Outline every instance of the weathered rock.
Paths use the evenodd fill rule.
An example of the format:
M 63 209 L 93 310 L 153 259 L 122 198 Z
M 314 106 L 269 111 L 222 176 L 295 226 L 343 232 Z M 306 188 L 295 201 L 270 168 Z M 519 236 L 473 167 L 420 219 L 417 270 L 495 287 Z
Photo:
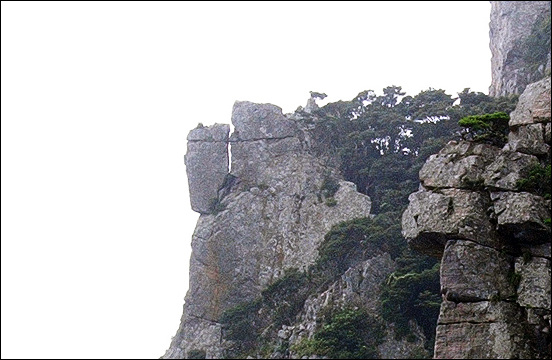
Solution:
M 537 157 L 518 152 L 506 151 L 501 151 L 496 157 L 492 163 L 487 166 L 482 176 L 484 186 L 490 189 L 501 190 L 509 190 L 513 191 L 517 190 L 517 181 L 527 176 L 530 168 L 534 163 L 535 165 L 538 161 Z
M 190 262 L 190 286 L 186 296 L 182 324 L 165 357 L 181 356 L 194 349 L 207 351 L 207 356 L 219 357 L 223 355 L 224 342 L 221 337 L 219 320 L 224 311 L 244 302 L 256 299 L 265 288 L 290 268 L 306 269 L 318 256 L 317 248 L 332 226 L 342 221 L 370 216 L 371 198 L 357 192 L 354 184 L 339 179 L 335 170 L 326 166 L 303 149 L 297 127 L 293 121 L 284 117 L 277 106 L 239 102 L 234 105 L 233 118 L 235 129 L 231 142 L 232 161 L 231 180 L 217 187 L 218 206 L 209 213 L 205 212 L 200 216 L 192 240 L 192 254 Z M 333 196 L 332 206 L 327 205 L 322 190 L 323 185 L 328 178 L 338 182 L 339 187 Z M 222 143 L 222 141 L 206 141 L 210 132 L 191 134 L 189 144 L 205 146 Z M 195 152 L 191 151 L 186 163 L 191 164 Z M 212 140 L 219 138 L 217 133 Z
M 524 125 L 529 125 L 537 123 L 543 123 L 550 122 L 551 116 L 551 104 L 550 100 L 551 96 L 551 78 L 547 77 L 537 82 L 530 84 L 521 95 L 515 110 L 511 114 L 509 124 L 510 127 L 516 127 Z
M 444 248 L 446 241 L 450 239 L 465 239 L 472 240 L 480 244 L 490 246 L 497 246 L 497 240 L 494 234 L 494 226 L 487 216 L 487 211 L 490 205 L 490 201 L 486 195 L 479 192 L 450 188 L 452 189 L 442 189 L 440 193 L 423 190 L 414 193 L 409 196 L 409 204 L 402 217 L 402 232 L 412 248 L 429 255 L 440 257 Z
M 437 154 L 430 157 L 420 171 L 421 189 L 409 197 L 410 203 L 402 217 L 403 233 L 412 248 L 434 256 L 442 256 L 441 268 L 441 290 L 444 296 L 436 332 L 434 358 L 550 358 L 550 256 L 551 252 L 550 229 L 544 220 L 550 218 L 550 202 L 538 195 L 518 190 L 518 180 L 527 178 L 532 167 L 544 158 L 550 157 L 550 78 L 528 86 L 520 99 L 520 103 L 511 116 L 509 142 L 501 149 L 485 145 L 451 142 Z
M 510 235 L 518 241 L 523 242 L 542 243 L 550 241 L 549 234 L 549 229 L 544 223 L 546 218 L 550 218 L 550 210 L 543 198 L 537 195 L 525 192 L 518 193 L 514 192 L 503 192 L 499 193 L 493 193 L 494 203 L 494 211 L 497 217 L 498 230 Z
M 191 131 L 188 136 L 187 152 L 185 156 L 186 169 L 188 180 L 191 206 L 193 210 L 204 214 L 211 213 L 214 205 L 218 199 L 218 191 L 221 187 L 228 172 L 229 159 L 228 158 L 228 143 L 229 125 L 223 124 L 216 124 L 208 127 L 198 128 Z
M 264 139 L 275 139 L 296 136 L 298 128 L 294 121 L 289 119 L 284 116 L 280 107 L 270 104 L 258 104 L 246 101 L 236 101 L 232 111 L 232 122 L 234 126 L 234 132 L 232 137 L 232 141 L 244 141 Z
M 450 240 L 446 245 L 441 263 L 446 264 L 441 267 L 441 291 L 447 300 L 457 302 L 471 302 L 511 298 L 515 293 L 515 289 L 510 278 L 514 268 L 511 268 L 512 258 L 492 248 L 476 244 L 472 241 Z
M 519 322 L 495 322 L 491 323 L 465 323 L 437 325 L 434 355 L 434 359 L 503 359 L 518 358 L 523 349 L 522 329 Z
M 519 307 L 516 303 L 500 301 L 459 302 L 460 303 L 444 300 L 441 305 L 439 320 L 439 324 L 443 325 L 448 324 L 463 323 L 480 323 L 503 322 L 513 322 L 518 321 L 522 315 Z
M 281 332 L 289 342 L 290 346 L 297 345 L 303 338 L 312 338 L 317 326 L 317 320 L 328 306 L 335 307 L 341 307 L 355 305 L 364 307 L 371 314 L 378 314 L 381 304 L 380 297 L 382 284 L 386 281 L 388 277 L 395 269 L 396 265 L 388 253 L 381 253 L 352 267 L 348 270 L 324 292 L 311 296 L 306 300 L 297 326 L 291 328 L 283 326 Z M 394 324 L 386 324 L 387 328 L 385 340 L 378 347 L 378 352 L 381 358 L 391 359 L 412 358 L 419 354 L 428 355 L 424 349 L 423 345 L 425 338 L 422 332 L 418 329 L 415 323 L 410 324 L 417 341 L 409 342 L 405 339 L 399 340 L 395 339 Z
M 424 187 L 429 189 L 440 188 L 459 188 L 470 189 L 483 184 L 483 176 L 487 166 L 500 154 L 500 149 L 490 145 L 473 143 L 473 142 L 462 141 L 458 143 L 449 143 L 437 154 L 431 155 L 421 169 L 419 174 L 421 183 Z
M 517 292 L 518 296 L 517 302 L 523 307 L 538 308 L 546 309 L 550 310 L 551 306 L 551 267 L 550 260 L 545 258 L 534 257 L 526 261 L 521 258 L 517 258 L 515 264 L 515 270 L 520 276 L 520 280 Z
M 230 129 L 228 124 L 215 124 L 210 126 L 200 126 L 190 131 L 187 137 L 187 141 L 194 141 L 217 142 L 228 142 L 229 132 Z
M 516 128 L 512 128 L 508 136 L 508 149 L 534 155 L 543 155 L 548 154 L 550 150 L 550 146 L 545 143 L 545 133 L 543 124 L 538 123 L 524 126 L 520 126 Z
M 523 43 L 530 35 L 535 24 L 550 12 L 550 2 L 546 1 L 491 1 L 490 37 L 492 81 L 489 91 L 490 97 L 503 96 L 511 94 L 521 94 L 527 85 L 542 78 L 546 71 L 548 58 L 542 59 L 541 63 L 535 63 L 529 60 L 525 55 L 529 51 Z
M 301 143 L 297 137 L 289 137 L 281 139 L 260 140 L 240 142 L 232 142 L 232 158 L 231 173 L 243 181 L 251 184 L 260 185 L 268 185 L 275 182 L 264 169 L 284 165 L 286 164 L 280 164 L 284 158 L 292 156 L 301 150 Z

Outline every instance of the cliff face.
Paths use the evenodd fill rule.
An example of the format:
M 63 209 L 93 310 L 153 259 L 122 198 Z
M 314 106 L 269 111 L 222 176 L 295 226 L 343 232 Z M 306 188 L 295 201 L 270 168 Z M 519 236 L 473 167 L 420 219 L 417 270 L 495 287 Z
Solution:
M 360 231 L 370 218 L 371 198 L 356 191 L 355 184 L 344 181 L 336 167 L 340 162 L 324 152 L 324 143 L 316 141 L 312 122 L 300 121 L 317 108 L 313 98 L 304 111 L 285 115 L 275 105 L 236 102 L 232 112 L 233 134 L 228 125 L 199 126 L 190 132 L 185 160 L 192 208 L 201 214 L 191 241 L 190 282 L 180 326 L 163 358 L 317 358 L 315 335 L 320 335 L 321 324 L 331 325 L 334 318 L 365 319 L 353 325 L 363 326 L 365 358 L 431 358 L 422 326 L 410 319 L 407 339 L 395 337 L 397 324 L 384 321 L 382 314 L 382 294 L 389 289 L 389 283 L 411 276 L 401 274 L 390 243 L 400 240 L 386 238 L 387 243 L 369 243 L 367 234 Z M 431 156 L 420 171 L 420 190 L 410 195 L 409 205 L 402 217 L 402 233 L 413 249 L 440 259 L 440 289 L 442 297 L 433 356 L 437 358 L 550 358 L 550 286 L 550 201 L 537 191 L 519 186 L 536 169 L 550 163 L 550 76 L 532 84 L 550 68 L 549 50 L 544 66 L 541 57 L 527 58 L 524 51 L 536 27 L 550 10 L 550 2 L 491 2 L 492 96 L 523 93 L 511 118 L 507 145 L 501 148 L 481 143 L 452 141 L 437 154 Z M 327 244 L 335 234 L 359 240 L 347 248 L 347 241 Z
M 224 348 L 220 320 L 223 312 L 241 303 L 253 300 L 286 269 L 293 268 L 304 269 L 314 261 L 319 244 L 333 225 L 345 220 L 367 216 L 370 211 L 370 199 L 356 191 L 354 184 L 340 180 L 334 169 L 327 167 L 306 151 L 305 135 L 295 121 L 284 116 L 279 108 L 273 105 L 236 102 L 232 114 L 232 121 L 235 129 L 229 140 L 227 124 L 192 130 L 188 138 L 188 149 L 186 160 L 192 205 L 201 214 L 192 239 L 192 253 L 190 269 L 190 288 L 187 295 L 180 328 L 165 356 L 169 358 L 182 358 L 192 351 L 204 351 L 207 358 L 222 357 Z M 332 180 L 340 186 L 332 197 L 335 205 L 329 207 L 323 194 L 324 183 Z M 227 170 L 227 143 L 231 145 L 232 171 Z
M 409 196 L 410 203 L 402 218 L 403 233 L 413 248 L 441 258 L 441 291 L 443 298 L 437 329 L 434 358 L 550 358 L 550 351 L 551 277 L 550 201 L 539 194 L 521 190 L 518 181 L 527 177 L 532 169 L 550 163 L 550 77 L 529 85 L 521 96 L 515 111 L 511 114 L 509 142 L 502 148 L 490 145 L 467 142 L 451 142 L 437 154 L 430 157 L 420 171 L 421 190 Z
M 492 54 L 491 64 L 492 72 L 492 82 L 489 89 L 489 96 L 503 96 L 511 94 L 521 94 L 527 85 L 542 78 L 550 72 L 550 1 L 491 1 L 490 34 L 490 46 Z

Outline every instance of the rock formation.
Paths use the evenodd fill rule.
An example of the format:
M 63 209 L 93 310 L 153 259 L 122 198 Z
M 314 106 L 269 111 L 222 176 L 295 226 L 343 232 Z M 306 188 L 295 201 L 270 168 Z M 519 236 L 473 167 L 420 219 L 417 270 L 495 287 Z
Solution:
M 434 358 L 550 358 L 550 284 L 551 278 L 550 201 L 537 194 L 520 190 L 518 180 L 525 178 L 534 166 L 550 164 L 550 108 L 551 86 L 549 77 L 529 85 L 521 96 L 515 111 L 511 114 L 509 142 L 502 148 L 469 142 L 450 143 L 437 154 L 430 157 L 420 171 L 421 190 L 409 196 L 410 204 L 402 216 L 403 234 L 408 239 L 410 246 L 428 254 L 441 257 L 441 291 L 443 298 L 437 329 Z
M 266 286 L 273 282 L 288 268 L 304 269 L 316 259 L 318 245 L 333 225 L 345 220 L 368 216 L 370 211 L 370 198 L 357 192 L 354 184 L 340 180 L 334 169 L 327 167 L 306 151 L 303 133 L 295 122 L 283 115 L 279 107 L 269 104 L 256 104 L 248 102 L 236 102 L 232 112 L 233 133 L 227 141 L 228 125 L 222 125 L 192 130 L 189 135 L 186 161 L 192 207 L 201 214 L 192 239 L 192 255 L 190 263 L 190 287 L 185 300 L 185 307 L 180 327 L 165 358 L 183 358 L 192 350 L 205 351 L 207 358 L 220 358 L 223 351 L 219 319 L 224 310 L 257 297 Z M 330 178 L 339 182 L 339 188 L 334 195 L 335 206 L 327 206 L 320 195 L 324 181 Z M 229 156 L 224 152 L 229 141 L 231 145 L 232 160 L 231 171 L 223 174 Z
M 217 203 L 218 197 L 218 191 L 222 186 L 225 178 L 228 172 L 229 159 L 228 158 L 228 149 L 229 125 L 225 124 L 216 124 L 210 127 L 206 127 L 200 126 L 189 133 L 188 138 L 187 153 L 185 157 L 185 162 L 190 192 L 190 199 L 192 209 L 197 212 L 207 214 L 212 212 Z
M 528 84 L 543 78 L 546 74 L 550 75 L 550 1 L 491 1 L 490 36 L 490 46 L 492 54 L 491 64 L 492 72 L 492 82 L 489 89 L 489 96 L 503 96 L 511 94 L 521 94 Z M 548 32 L 545 30 L 548 25 Z
M 319 320 L 335 309 L 362 308 L 383 327 L 373 345 L 371 356 L 382 358 L 410 358 L 429 357 L 423 330 L 413 319 L 408 324 L 410 337 L 397 339 L 393 330 L 398 324 L 383 322 L 381 295 L 399 266 L 385 246 L 367 243 L 358 257 L 358 245 L 345 255 L 350 260 L 344 269 L 317 284 L 313 279 L 321 275 L 310 271 L 333 272 L 332 268 L 316 268 L 328 233 L 334 225 L 373 218 L 370 198 L 356 191 L 355 184 L 343 180 L 337 168 L 341 160 L 332 153 L 324 153 L 324 142 L 317 143 L 314 118 L 318 109 L 315 99 L 326 95 L 312 92 L 307 107 L 286 115 L 275 105 L 236 102 L 232 111 L 233 134 L 228 125 L 199 126 L 189 133 L 185 160 L 192 207 L 200 216 L 192 238 L 189 287 L 179 328 L 163 358 L 220 358 L 247 354 L 259 358 L 317 358 L 316 353 L 300 350 L 320 328 Z M 520 185 L 534 169 L 550 163 L 551 128 L 550 117 L 550 56 L 526 57 L 528 41 L 550 16 L 550 2 L 493 2 L 490 25 L 493 79 L 489 95 L 521 94 L 516 110 L 511 114 L 508 142 L 501 148 L 483 143 L 451 141 L 437 154 L 431 156 L 420 171 L 420 189 L 409 197 L 409 205 L 402 217 L 402 231 L 411 248 L 441 259 L 440 275 L 442 300 L 434 345 L 434 358 L 549 358 L 551 317 L 550 282 L 550 222 L 551 202 L 537 191 L 525 189 Z M 247 332 L 254 327 L 259 330 L 246 352 L 236 351 L 244 347 L 232 335 L 225 315 L 234 312 L 250 316 L 239 331 Z M 274 321 L 280 310 L 298 306 L 286 321 Z M 279 289 L 287 278 L 289 289 Z M 435 317 L 439 301 L 438 297 L 433 306 Z M 292 299 L 303 296 L 298 303 Z

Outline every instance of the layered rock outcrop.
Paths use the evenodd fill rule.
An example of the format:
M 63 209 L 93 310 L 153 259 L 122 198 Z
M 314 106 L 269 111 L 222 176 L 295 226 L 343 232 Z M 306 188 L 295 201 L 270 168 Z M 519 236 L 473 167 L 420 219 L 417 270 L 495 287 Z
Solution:
M 547 73 L 550 74 L 550 41 L 546 46 L 546 38 L 550 36 L 550 1 L 491 1 L 490 34 L 490 46 L 492 54 L 491 64 L 492 72 L 492 82 L 489 89 L 489 96 L 503 96 L 513 94 L 521 94 L 527 85 L 544 77 Z M 548 25 L 548 32 L 545 30 Z
M 550 162 L 550 114 L 550 76 L 527 87 L 511 117 L 509 142 L 501 149 L 490 145 L 467 142 L 451 142 L 437 154 L 431 156 L 420 171 L 421 190 L 409 196 L 410 203 L 402 218 L 403 233 L 411 247 L 430 255 L 441 257 L 441 291 L 443 298 L 437 329 L 434 358 L 550 358 L 550 304 L 551 258 L 550 222 L 551 202 L 539 194 L 519 190 L 519 180 L 525 178 L 535 166 L 544 166 Z

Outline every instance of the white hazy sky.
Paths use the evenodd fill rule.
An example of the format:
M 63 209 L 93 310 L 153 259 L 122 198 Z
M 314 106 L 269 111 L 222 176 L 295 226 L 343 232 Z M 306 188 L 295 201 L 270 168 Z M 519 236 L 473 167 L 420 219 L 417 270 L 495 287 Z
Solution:
M 1 358 L 157 358 L 164 353 L 177 330 L 187 287 L 191 237 L 198 215 L 190 210 L 183 156 L 186 150 L 186 134 L 198 124 L 229 123 L 233 102 L 239 100 L 277 104 L 287 113 L 306 103 L 310 90 L 328 93 L 326 101 L 349 100 L 361 91 L 371 89 L 380 94 L 383 87 L 396 84 L 412 96 L 430 87 L 444 89 L 453 96 L 467 87 L 487 94 L 491 79 L 488 30 L 490 2 L 38 2 L 1 1 Z

